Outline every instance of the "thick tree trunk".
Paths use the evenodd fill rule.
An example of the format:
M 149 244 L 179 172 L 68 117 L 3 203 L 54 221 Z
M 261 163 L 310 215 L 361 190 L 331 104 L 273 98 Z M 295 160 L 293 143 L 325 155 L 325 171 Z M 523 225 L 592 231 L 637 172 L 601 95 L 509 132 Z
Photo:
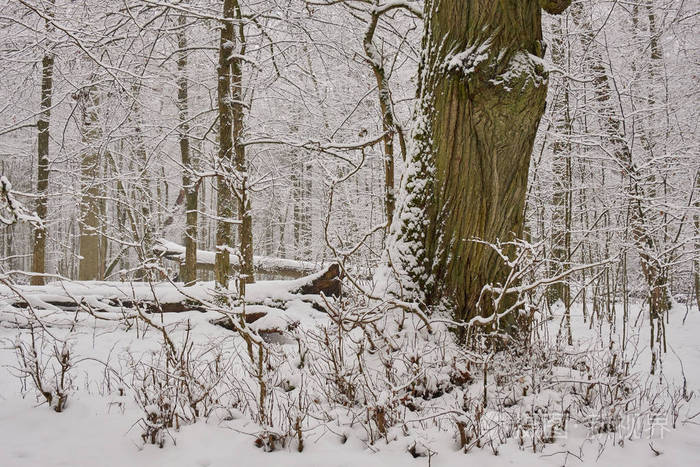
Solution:
M 180 269 L 180 278 L 187 286 L 196 283 L 197 263 L 198 208 L 198 186 L 195 182 L 192 172 L 194 165 L 191 159 L 190 144 L 189 138 L 188 107 L 187 49 L 186 22 L 186 15 L 180 15 L 179 20 L 178 42 L 179 54 L 177 63 L 178 73 L 178 94 L 177 98 L 179 121 L 179 144 L 183 168 L 182 177 L 182 184 L 185 195 L 185 207 L 186 223 L 184 239 L 185 249 L 185 260 Z
M 221 32 L 218 77 L 219 120 L 220 128 L 219 170 L 223 173 L 217 178 L 217 229 L 216 233 L 217 251 L 215 270 L 215 280 L 220 287 L 227 288 L 230 274 L 230 255 L 233 242 L 231 226 L 234 222 L 233 217 L 233 194 L 236 198 L 239 229 L 239 254 L 241 258 L 240 281 L 243 292 L 245 284 L 254 282 L 252 223 L 251 201 L 249 195 L 247 168 L 245 156 L 245 147 L 242 143 L 244 127 L 244 113 L 242 81 L 242 68 L 246 45 L 240 8 L 238 0 L 224 0 L 223 13 L 225 18 L 236 19 L 237 21 L 225 21 Z M 235 50 L 238 43 L 240 50 Z
M 32 272 L 43 275 L 46 271 L 46 246 L 47 228 L 45 223 L 47 219 L 49 172 L 49 145 L 50 139 L 49 126 L 52 101 L 54 57 L 52 51 L 47 51 L 43 57 L 42 62 L 41 97 L 39 117 L 37 121 L 37 189 L 36 214 L 45 224 L 35 227 L 33 233 L 33 243 Z M 34 285 L 40 285 L 44 284 L 44 278 L 40 275 L 31 276 L 30 283 Z M 49 8 L 53 8 L 54 0 L 48 0 Z M 47 33 L 51 28 L 47 21 L 46 27 Z M 48 10 L 47 14 L 52 17 L 53 11 Z
M 540 2 L 532 0 L 427 0 L 424 13 L 425 29 L 418 95 L 420 99 L 412 153 L 408 165 L 401 210 L 391 231 L 397 238 L 391 260 L 400 259 L 400 268 L 410 278 L 403 286 L 428 305 L 449 304 L 458 320 L 467 320 L 477 315 L 490 315 L 494 311 L 487 298 L 477 307 L 483 286 L 502 282 L 509 270 L 494 249 L 473 240 L 478 239 L 492 243 L 511 240 L 522 235 L 528 169 L 536 131 L 545 106 L 547 79 L 543 65 L 544 45 L 542 41 Z

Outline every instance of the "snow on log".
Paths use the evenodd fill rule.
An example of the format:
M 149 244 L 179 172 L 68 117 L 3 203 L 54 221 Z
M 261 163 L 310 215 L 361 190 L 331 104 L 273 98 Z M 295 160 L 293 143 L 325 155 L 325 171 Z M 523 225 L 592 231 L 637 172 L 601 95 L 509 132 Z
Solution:
M 182 290 L 181 285 L 170 283 L 78 281 L 57 281 L 42 286 L 18 285 L 13 289 L 0 285 L 0 326 L 4 322 L 17 324 L 20 317 L 28 315 L 26 309 L 31 308 L 33 312 L 50 313 L 52 322 L 76 312 L 91 312 L 105 319 L 122 319 L 125 315 L 133 316 L 139 309 L 147 313 L 172 313 L 207 312 L 206 303 L 212 300 L 215 293 L 214 283 L 202 282 Z M 341 271 L 338 264 L 332 263 L 316 273 L 293 280 L 259 281 L 248 286 L 246 292 L 246 322 L 259 331 L 280 333 L 304 318 L 319 313 L 325 316 L 325 300 L 318 296 L 339 297 L 342 288 Z M 215 320 L 214 324 L 227 325 L 226 320 Z M 235 308 L 231 310 L 234 314 L 238 312 Z
M 303 277 L 317 271 L 323 264 L 307 261 L 303 261 L 272 257 L 264 256 L 254 256 L 254 267 L 256 273 L 278 276 L 294 279 Z M 156 255 L 163 258 L 181 263 L 185 261 L 185 247 L 176 243 L 161 238 L 157 240 L 153 250 Z M 197 250 L 197 269 L 206 270 L 213 270 L 215 262 L 215 252 L 201 250 Z M 230 261 L 232 268 L 237 269 L 240 265 L 239 258 L 235 255 L 230 255 Z
M 309 294 L 318 295 L 322 293 L 327 296 L 340 297 L 342 286 L 340 266 L 336 263 L 332 263 L 321 271 L 306 278 L 307 282 L 299 286 L 293 293 L 302 294 Z

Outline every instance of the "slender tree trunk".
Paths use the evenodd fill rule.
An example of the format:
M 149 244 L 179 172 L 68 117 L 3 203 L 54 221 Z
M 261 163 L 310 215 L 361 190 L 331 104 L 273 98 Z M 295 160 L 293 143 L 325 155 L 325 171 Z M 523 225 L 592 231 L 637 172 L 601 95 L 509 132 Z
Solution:
M 103 194 L 101 188 L 99 142 L 101 132 L 97 108 L 98 104 L 98 99 L 95 94 L 95 88 L 83 90 L 79 98 L 82 112 L 82 139 L 85 146 L 85 151 L 81 158 L 81 190 L 80 213 L 80 256 L 78 276 L 79 280 L 104 280 L 105 266 L 105 251 L 103 247 L 103 236 L 100 231 L 101 219 L 104 209 Z
M 198 245 L 202 248 L 212 250 L 213 248 L 211 241 L 211 221 L 207 215 L 208 209 L 208 198 L 207 185 L 211 186 L 212 180 L 203 179 L 198 190 L 198 213 L 201 213 L 203 216 L 201 229 L 198 230 L 199 236 Z M 213 277 L 213 273 L 205 272 L 199 272 L 197 277 L 200 279 L 206 277 L 208 281 Z M 211 189 L 209 192 L 209 196 L 211 196 Z
M 125 201 L 116 203 L 116 211 L 118 223 L 118 233 L 133 242 L 138 236 L 138 224 L 135 215 L 135 210 L 131 205 L 129 193 L 122 179 L 120 167 L 113 153 L 105 150 L 104 154 L 107 164 L 106 170 L 111 173 L 111 179 L 115 180 L 116 187 L 117 199 Z M 128 253 L 130 248 L 123 247 L 124 249 L 119 254 L 119 258 L 117 261 L 113 260 L 105 272 L 105 276 L 109 277 L 113 269 L 117 267 L 124 270 L 131 270 L 131 265 L 130 256 Z
M 571 223 L 571 144 L 569 138 L 571 134 L 571 119 L 569 111 L 569 84 L 567 78 L 562 78 L 560 88 L 554 93 L 552 111 L 554 122 L 553 127 L 556 132 L 554 144 L 552 144 L 553 158 L 552 162 L 554 181 L 552 224 L 552 240 L 551 254 L 553 261 L 551 273 L 556 274 L 563 270 L 570 259 Z M 564 32 L 563 21 L 560 17 L 555 20 L 553 30 L 552 59 L 555 65 L 561 69 L 567 69 L 568 56 L 566 42 L 567 38 Z M 561 299 L 566 309 L 567 317 L 567 335 L 570 344 L 571 338 L 569 304 L 570 288 L 568 279 L 550 286 L 548 292 L 550 303 Z
M 138 207 L 139 212 L 137 225 L 141 231 L 134 231 L 134 235 L 138 240 L 137 255 L 141 264 L 136 276 L 141 280 L 151 280 L 156 278 L 153 270 L 148 268 L 148 263 L 151 257 L 155 240 L 155 227 L 157 220 L 155 216 L 153 187 L 154 183 L 149 168 L 149 160 L 143 132 L 144 122 L 143 107 L 140 100 L 143 83 L 138 80 L 132 87 L 132 94 L 134 98 L 134 104 L 132 110 L 132 114 L 134 129 L 133 145 L 135 146 L 135 161 L 139 174 L 139 178 L 136 182 L 134 192 L 133 205 Z
M 303 162 L 298 160 L 299 158 L 297 157 L 292 168 L 291 180 L 293 195 L 293 204 L 292 215 L 293 229 L 294 253 L 293 257 L 296 259 L 302 259 L 300 254 L 302 241 L 301 223 L 302 211 L 304 206 L 303 193 L 301 187 L 302 182 Z
M 248 169 L 243 141 L 244 125 L 244 114 L 242 80 L 242 73 L 243 61 L 241 57 L 245 55 L 246 45 L 240 6 L 238 0 L 234 0 L 234 11 L 239 24 L 237 37 L 240 44 L 239 54 L 234 54 L 231 60 L 233 127 L 233 140 L 235 155 L 235 161 L 236 177 L 239 182 L 236 193 L 238 199 L 239 237 L 239 252 L 241 259 L 241 266 L 239 274 L 242 287 L 246 284 L 255 282 L 254 276 L 252 222 L 252 210 L 248 180 Z
M 33 239 L 32 272 L 43 275 L 46 271 L 46 251 L 48 196 L 49 176 L 49 150 L 50 136 L 49 129 L 52 100 L 53 84 L 54 54 L 48 49 L 42 59 L 42 71 L 40 113 L 37 122 L 37 187 L 36 214 L 45 224 L 34 228 Z M 33 285 L 44 285 L 44 276 L 31 276 L 30 283 Z M 54 0 L 48 0 L 48 12 L 49 17 L 53 15 Z M 45 29 L 47 33 L 52 29 L 47 20 Z
M 696 303 L 699 312 L 700 310 L 700 200 L 696 200 L 694 204 L 697 214 L 694 215 L 695 239 L 696 237 L 695 246 L 695 251 L 693 263 L 694 267 L 694 283 Z M 695 183 L 696 183 L 695 187 L 698 192 L 700 192 L 700 176 L 696 173 Z
M 653 8 L 653 0 L 648 0 L 646 6 L 649 25 L 650 57 L 650 65 L 648 69 L 650 83 L 657 83 L 665 79 L 663 75 L 662 50 L 659 38 L 656 15 Z M 661 302 L 659 311 L 660 315 L 668 314 L 671 304 L 669 293 L 669 269 L 666 265 L 675 261 L 666 254 L 659 255 L 657 262 L 659 271 L 656 283 L 657 293 Z M 666 245 L 670 242 L 668 212 L 665 208 L 663 215 L 663 244 L 657 247 L 657 253 L 669 250 Z M 662 136 L 660 130 L 647 135 L 654 141 L 664 142 L 668 140 L 668 134 Z M 661 175 L 665 202 L 668 202 L 667 175 L 662 171 Z M 648 102 L 653 109 L 657 106 L 658 97 L 650 88 Z M 654 145 L 650 142 L 648 146 L 649 155 L 652 160 L 656 157 Z M 662 338 L 665 348 L 665 334 Z M 653 190 L 656 197 L 656 185 Z M 666 121 L 666 128 L 670 125 Z
M 408 162 L 401 213 L 392 227 L 392 234 L 397 236 L 390 259 L 408 277 L 403 289 L 429 305 L 447 302 L 458 320 L 468 320 L 477 315 L 489 316 L 495 311 L 486 298 L 478 307 L 482 287 L 502 282 L 509 270 L 495 250 L 473 239 L 494 243 L 522 237 L 526 189 L 530 158 L 539 121 L 544 111 L 547 88 L 547 76 L 541 59 L 544 55 L 541 25 L 541 4 L 547 3 L 548 12 L 557 10 L 550 3 L 563 10 L 570 2 L 538 2 L 534 0 L 426 0 L 424 16 L 425 28 L 418 94 L 419 103 L 413 151 Z
M 227 287 L 230 273 L 229 258 L 233 242 L 231 228 L 233 212 L 233 194 L 237 200 L 239 225 L 239 253 L 241 258 L 240 281 L 241 285 L 254 282 L 251 200 L 248 185 L 247 165 L 245 157 L 245 147 L 242 143 L 244 124 L 243 120 L 244 114 L 242 83 L 242 57 L 245 53 L 245 39 L 240 8 L 237 0 L 224 0 L 224 17 L 237 19 L 238 31 L 233 21 L 225 21 L 221 33 L 218 79 L 220 134 L 219 169 L 224 173 L 217 178 L 217 250 L 215 272 L 217 284 L 222 287 Z M 236 43 L 240 43 L 240 50 L 236 51 Z
M 377 86 L 378 96 L 382 118 L 382 127 L 384 134 L 383 142 L 384 152 L 383 157 L 384 179 L 384 204 L 387 226 L 391 225 L 396 205 L 394 155 L 394 136 L 396 132 L 396 126 L 390 89 L 383 62 L 383 58 L 379 53 L 373 42 L 374 35 L 376 30 L 381 12 L 375 8 L 372 13 L 368 27 L 364 37 L 363 44 L 366 57 L 372 69 Z
M 185 260 L 180 269 L 180 279 L 187 285 L 193 285 L 196 281 L 196 277 L 198 221 L 198 185 L 195 181 L 193 175 L 194 164 L 191 158 L 190 143 L 188 135 L 189 131 L 188 114 L 188 97 L 187 56 L 186 15 L 180 15 L 179 19 L 178 42 L 179 54 L 177 63 L 178 73 L 178 94 L 177 98 L 179 121 L 179 144 L 183 168 L 182 177 L 182 184 L 185 195 L 185 207 L 186 223 L 184 239 L 185 251 Z
M 235 39 L 234 24 L 230 21 L 225 21 L 221 30 L 219 56 L 219 62 L 217 71 L 218 81 L 219 139 L 218 171 L 222 173 L 217 176 L 217 199 L 216 210 L 217 214 L 215 272 L 215 279 L 218 286 L 224 289 L 228 288 L 228 283 L 230 275 L 230 254 L 233 241 L 231 227 L 231 222 L 233 214 L 233 198 L 230 183 L 230 174 L 232 170 L 233 145 L 232 132 L 233 108 L 233 98 L 231 94 L 231 61 L 230 56 L 234 53 Z M 224 0 L 223 7 L 223 17 L 228 18 L 235 18 L 234 0 Z
M 312 211 L 313 207 L 312 203 L 313 185 L 313 165 L 307 162 L 304 168 L 303 189 L 305 206 L 302 217 L 303 227 L 304 246 L 305 260 L 311 260 L 313 253 L 312 242 L 313 244 L 313 220 Z
M 280 258 L 287 258 L 286 234 L 290 207 L 290 205 L 294 203 L 287 203 L 284 211 L 284 215 L 280 217 L 280 234 L 278 247 L 277 254 Z
M 309 260 L 312 254 L 312 218 L 310 210 L 311 206 L 312 182 L 311 165 L 304 160 L 309 154 L 304 154 L 296 160 L 293 168 L 292 179 L 294 195 L 293 221 L 294 243 L 295 250 L 294 255 L 295 259 L 305 260 Z

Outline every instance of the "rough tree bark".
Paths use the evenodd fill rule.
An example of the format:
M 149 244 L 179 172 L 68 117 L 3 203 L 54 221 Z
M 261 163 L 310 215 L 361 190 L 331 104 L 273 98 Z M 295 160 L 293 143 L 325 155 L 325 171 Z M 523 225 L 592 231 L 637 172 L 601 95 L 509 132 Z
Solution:
M 49 131 L 50 113 L 52 103 L 53 81 L 54 55 L 49 46 L 45 52 L 42 61 L 41 97 L 39 117 L 37 121 L 37 189 L 36 214 L 44 223 L 47 219 L 49 172 L 49 147 L 50 135 Z M 35 226 L 33 233 L 33 243 L 32 272 L 39 274 L 45 274 L 47 228 L 45 224 Z M 40 275 L 33 275 L 30 279 L 30 285 L 44 285 L 44 277 Z M 48 5 L 46 13 L 48 18 L 53 17 L 53 10 L 54 0 L 48 0 Z M 45 29 L 47 34 L 53 29 L 47 19 Z
M 483 286 L 501 282 L 508 270 L 499 256 L 488 246 L 472 240 L 479 239 L 489 242 L 506 241 L 522 236 L 528 169 L 536 131 L 545 106 L 547 79 L 542 60 L 544 53 L 541 23 L 541 8 L 554 13 L 562 12 L 570 1 L 502 0 L 426 0 L 424 14 L 425 30 L 419 78 L 417 121 L 413 135 L 414 143 L 402 188 L 402 207 L 391 230 L 396 241 L 389 251 L 391 264 L 403 273 L 402 289 L 429 305 L 447 304 L 458 320 L 468 320 L 477 315 L 491 315 L 494 307 L 477 307 Z
M 177 37 L 179 50 L 177 63 L 178 73 L 178 91 L 177 100 L 179 120 L 179 144 L 183 168 L 182 175 L 182 184 L 185 195 L 185 206 L 186 224 L 184 238 L 185 250 L 185 259 L 180 268 L 180 278 L 187 286 L 196 283 L 197 263 L 198 209 L 198 185 L 195 181 L 192 172 L 194 165 L 191 156 L 189 136 L 188 109 L 187 44 L 186 27 L 187 20 L 185 15 L 180 15 L 178 22 L 179 29 Z
M 231 224 L 233 213 L 233 202 L 230 184 L 227 180 L 227 175 L 230 171 L 233 150 L 232 127 L 232 116 L 231 75 L 230 56 L 233 52 L 235 37 L 233 21 L 225 21 L 221 30 L 219 56 L 219 62 L 217 70 L 218 80 L 219 136 L 218 170 L 223 173 L 217 177 L 217 212 L 215 278 L 217 285 L 225 289 L 227 288 L 230 274 L 230 247 L 233 243 Z M 235 14 L 234 7 L 234 0 L 224 0 L 223 9 L 223 17 L 228 18 L 233 18 Z
M 245 41 L 241 11 L 237 0 L 224 0 L 223 13 L 225 20 L 221 31 L 218 72 L 219 130 L 219 170 L 222 174 L 217 177 L 217 226 L 216 235 L 217 251 L 215 269 L 215 278 L 218 285 L 223 288 L 227 288 L 230 275 L 230 257 L 233 241 L 231 225 L 235 222 L 239 224 L 239 253 L 242 259 L 240 273 L 241 285 L 254 282 L 252 228 L 251 204 L 247 184 L 247 170 L 245 156 L 245 147 L 242 143 L 244 109 L 242 99 L 242 58 L 245 54 Z M 233 195 L 237 198 L 238 214 L 238 221 L 233 220 Z M 241 45 L 239 51 L 234 50 L 238 41 Z M 239 185 L 234 188 L 234 179 Z

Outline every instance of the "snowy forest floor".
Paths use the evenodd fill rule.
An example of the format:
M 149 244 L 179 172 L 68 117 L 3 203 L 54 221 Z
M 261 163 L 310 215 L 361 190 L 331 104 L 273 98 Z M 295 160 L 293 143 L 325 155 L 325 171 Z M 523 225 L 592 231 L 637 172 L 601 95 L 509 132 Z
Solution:
M 670 415 L 658 416 L 649 420 L 637 435 L 629 437 L 619 428 L 614 432 L 591 434 L 591 428 L 572 421 L 555 440 L 534 450 L 526 443 L 520 446 L 515 435 L 498 446 L 498 455 L 486 445 L 464 453 L 458 448 L 454 430 L 439 429 L 429 423 L 419 423 L 422 428 L 408 436 L 406 431 L 369 443 L 361 433 L 343 426 L 342 417 L 332 422 L 313 420 L 304 428 L 304 450 L 300 454 L 293 442 L 270 453 L 258 448 L 254 441 L 261 428 L 245 410 L 223 413 L 214 410 L 207 418 L 169 431 L 164 449 L 144 442 L 141 437 L 144 412 L 129 390 L 124 389 L 110 373 L 126 375 L 136 362 L 145 361 L 157 354 L 162 345 L 160 334 L 153 329 L 130 329 L 118 322 L 82 319 L 71 332 L 72 352 L 75 363 L 72 373 L 72 392 L 65 412 L 56 413 L 39 400 L 29 381 L 22 382 L 15 375 L 18 362 L 14 345 L 21 338 L 27 340 L 27 330 L 0 318 L 0 467 L 36 466 L 232 466 L 282 465 L 289 466 L 366 466 L 539 465 L 698 466 L 700 450 L 700 311 L 676 303 L 670 313 L 667 331 L 669 348 L 662 361 L 663 388 L 658 397 L 667 400 L 654 402 L 662 406 L 675 398 L 678 408 L 675 430 Z M 210 323 L 211 313 L 187 312 L 162 315 L 166 324 L 174 329 L 188 321 L 192 342 L 202 344 L 215 340 L 225 352 L 235 355 L 243 345 L 243 340 L 231 331 Z M 610 329 L 596 325 L 589 329 L 579 304 L 572 309 L 572 327 L 575 349 L 584 349 L 610 338 Z M 660 376 L 649 377 L 648 321 L 640 318 L 635 329 L 639 334 L 634 369 L 646 385 Z M 323 314 L 308 307 L 310 319 L 301 320 L 301 328 L 325 325 Z M 431 455 L 414 458 L 407 449 L 418 440 Z M 554 339 L 561 321 L 561 309 L 548 322 L 550 339 Z M 683 386 L 683 373 L 690 400 L 680 403 L 674 392 Z M 65 324 L 47 329 L 59 337 L 70 333 Z M 299 343 L 283 340 L 275 345 L 293 352 Z M 631 305 L 631 322 L 640 312 L 640 305 Z M 613 334 L 613 340 L 620 342 L 619 325 Z M 409 412 L 407 417 L 414 421 L 422 416 Z M 433 407 L 440 407 L 442 399 L 437 396 Z M 546 388 L 537 397 L 549 397 Z M 234 364 L 229 371 L 244 371 Z M 300 317 L 303 311 L 298 305 L 296 312 Z M 478 392 L 480 382 L 472 384 Z

